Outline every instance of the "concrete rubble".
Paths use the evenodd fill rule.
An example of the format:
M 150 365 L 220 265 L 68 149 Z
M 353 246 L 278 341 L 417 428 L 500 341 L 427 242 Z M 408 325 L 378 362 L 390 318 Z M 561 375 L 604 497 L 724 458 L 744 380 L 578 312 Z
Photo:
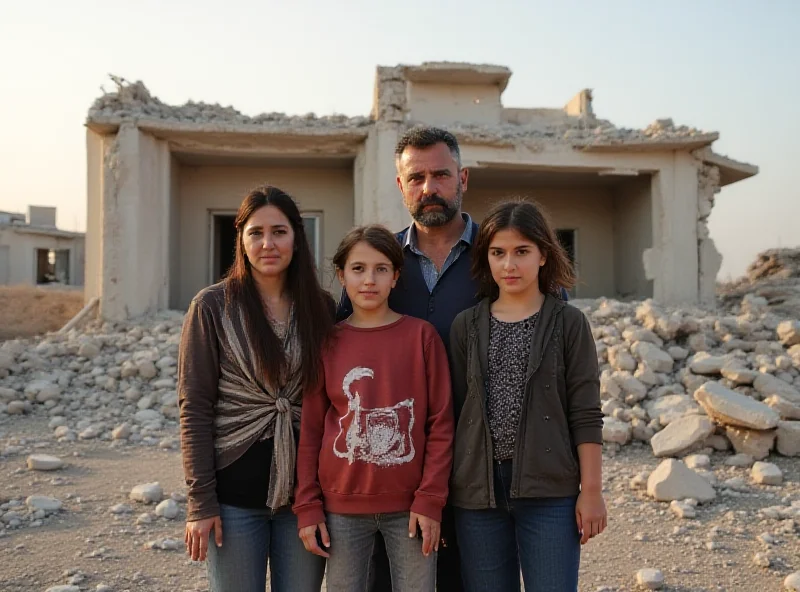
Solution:
M 124 122 L 193 126 L 205 129 L 225 129 L 249 127 L 254 130 L 275 131 L 290 129 L 294 131 L 357 130 L 368 128 L 378 120 L 385 121 L 398 121 L 410 126 L 416 122 L 404 120 L 405 98 L 404 72 L 409 66 L 379 67 L 377 85 L 382 89 L 375 110 L 369 117 L 360 116 L 352 117 L 337 114 L 320 116 L 313 113 L 294 115 L 276 112 L 247 116 L 230 106 L 190 101 L 182 105 L 168 105 L 152 94 L 142 81 L 130 81 L 118 76 L 110 75 L 115 88 L 96 99 L 88 112 L 87 123 L 102 125 L 119 125 Z M 465 122 L 448 126 L 450 130 L 465 141 L 479 141 L 494 144 L 524 144 L 530 147 L 544 143 L 563 144 L 578 148 L 627 144 L 645 145 L 676 141 L 696 140 L 700 144 L 713 142 L 720 137 L 718 133 L 675 124 L 671 119 L 658 119 L 644 129 L 621 128 L 606 120 L 596 118 L 590 109 L 582 116 L 565 115 L 557 118 L 550 116 L 488 125 Z M 481 68 L 480 66 L 445 62 L 429 62 L 412 68 L 418 72 L 425 69 Z M 502 74 L 511 71 L 504 67 L 485 65 L 483 69 Z M 591 91 L 583 90 L 584 99 L 591 105 Z
M 800 352 L 785 328 L 791 319 L 751 292 L 717 310 L 665 308 L 654 302 L 573 301 L 589 317 L 598 350 L 606 455 L 611 462 L 621 453 L 638 450 L 652 462 L 628 474 L 608 472 L 606 497 L 611 516 L 625 510 L 631 521 L 644 510 L 653 514 L 647 520 L 675 521 L 675 535 L 657 544 L 682 544 L 706 553 L 725 554 L 749 525 L 758 529 L 748 535 L 759 545 L 746 555 L 749 570 L 770 570 L 794 586 L 791 572 L 799 568 L 785 549 L 788 541 L 797 541 L 800 522 L 800 492 L 797 488 L 797 461 L 800 450 Z M 71 332 L 0 343 L 3 372 L 0 376 L 0 428 L 33 418 L 48 425 L 49 441 L 64 447 L 74 443 L 125 449 L 144 447 L 178 449 L 177 364 L 182 313 L 173 311 L 125 323 L 94 321 Z M 145 534 L 160 523 L 179 525 L 184 512 L 185 495 L 167 493 L 150 477 L 150 483 L 130 484 L 101 508 L 107 519 Z M 44 497 L 20 494 L 0 500 L 0 537 L 46 525 L 73 512 L 78 503 L 66 495 Z M 61 451 L 58 458 L 38 453 L 30 442 L 0 438 L 0 456 L 18 465 L 20 473 L 58 480 L 76 462 Z M 181 550 L 181 541 L 152 533 L 143 547 L 154 552 Z M 665 586 L 662 572 L 636 574 L 637 585 L 650 589 Z M 697 533 L 698 526 L 713 519 L 737 529 Z M 672 584 L 683 575 L 659 561 Z M 751 506 L 730 506 L 740 498 Z

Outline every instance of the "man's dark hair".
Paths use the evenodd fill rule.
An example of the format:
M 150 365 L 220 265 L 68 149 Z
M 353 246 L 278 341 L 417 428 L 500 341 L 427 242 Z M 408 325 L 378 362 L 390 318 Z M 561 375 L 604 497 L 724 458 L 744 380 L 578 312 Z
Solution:
M 415 126 L 407 131 L 400 139 L 397 144 L 395 150 L 395 158 L 399 159 L 407 147 L 420 148 L 426 148 L 441 143 L 446 144 L 457 163 L 460 169 L 461 165 L 460 151 L 456 137 L 451 133 L 443 129 L 430 126 Z

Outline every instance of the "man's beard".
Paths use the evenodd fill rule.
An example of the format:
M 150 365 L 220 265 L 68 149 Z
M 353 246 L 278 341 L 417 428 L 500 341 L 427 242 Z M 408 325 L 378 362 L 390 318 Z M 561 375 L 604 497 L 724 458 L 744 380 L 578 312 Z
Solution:
M 430 195 L 418 203 L 414 209 L 410 211 L 412 218 L 420 225 L 426 227 L 439 227 L 448 223 L 453 219 L 460 209 L 462 204 L 462 191 L 461 184 L 459 183 L 454 201 L 450 203 L 446 200 L 437 194 Z M 426 206 L 437 205 L 443 209 L 436 211 L 425 211 Z

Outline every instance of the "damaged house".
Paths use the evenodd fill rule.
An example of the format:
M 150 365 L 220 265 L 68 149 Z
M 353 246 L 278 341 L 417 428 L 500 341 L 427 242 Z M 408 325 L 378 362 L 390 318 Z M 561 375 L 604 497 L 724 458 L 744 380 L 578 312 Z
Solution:
M 706 226 L 716 196 L 722 187 L 756 175 L 758 168 L 714 153 L 712 146 L 719 136 L 659 120 L 644 130 L 621 129 L 594 115 L 591 90 L 582 90 L 562 108 L 507 108 L 501 98 L 512 74 L 506 67 L 455 63 L 426 63 L 418 65 L 377 68 L 372 113 L 367 117 L 264 114 L 250 118 L 231 108 L 192 102 L 176 108 L 152 96 L 143 84 L 116 80 L 118 89 L 97 99 L 87 117 L 88 214 L 85 298 L 99 297 L 101 316 L 120 320 L 165 308 L 185 309 L 196 291 L 218 280 L 233 260 L 233 216 L 244 194 L 255 185 L 269 182 L 291 193 L 300 203 L 324 285 L 338 294 L 329 260 L 342 236 L 355 224 L 381 222 L 398 231 L 410 222 L 395 183 L 394 146 L 399 136 L 416 122 L 443 126 L 457 135 L 470 176 L 463 206 L 478 222 L 495 200 L 512 195 L 531 196 L 547 208 L 577 269 L 579 281 L 571 296 L 578 298 L 654 299 L 666 304 L 712 303 L 721 260 Z
M 82 286 L 84 282 L 84 233 L 61 230 L 56 227 L 56 207 L 29 206 L 27 214 L 0 211 L 0 285 L 34 285 L 57 284 L 64 286 Z

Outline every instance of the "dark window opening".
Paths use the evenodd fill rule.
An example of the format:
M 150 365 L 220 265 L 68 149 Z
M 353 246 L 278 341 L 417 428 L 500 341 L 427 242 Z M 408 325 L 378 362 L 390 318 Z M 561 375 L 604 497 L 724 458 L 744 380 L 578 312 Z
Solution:
M 70 249 L 36 249 L 36 284 L 45 284 L 54 283 L 69 284 L 70 276 L 70 267 L 69 263 L 70 253 Z
M 558 229 L 556 232 L 558 241 L 565 250 L 573 266 L 575 265 L 575 230 L 567 229 Z

